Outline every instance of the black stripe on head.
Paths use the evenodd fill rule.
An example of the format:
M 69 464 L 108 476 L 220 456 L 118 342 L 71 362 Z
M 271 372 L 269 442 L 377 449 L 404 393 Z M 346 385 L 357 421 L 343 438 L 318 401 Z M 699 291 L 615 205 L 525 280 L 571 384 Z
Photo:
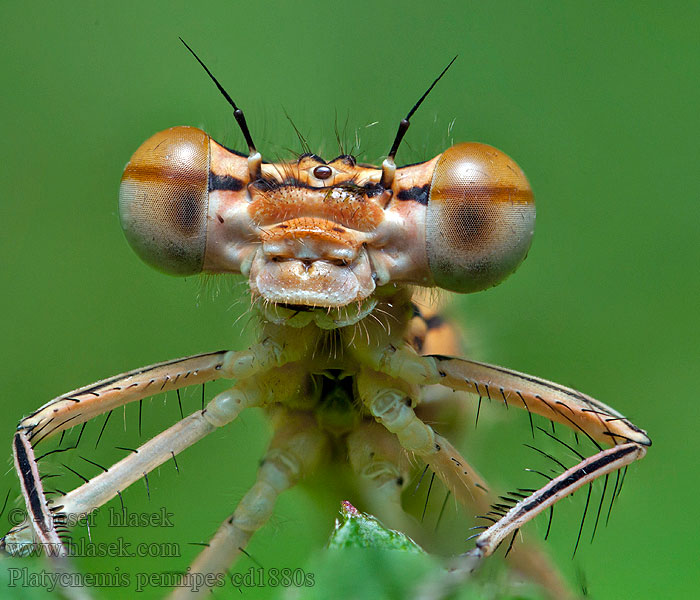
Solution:
M 313 153 L 309 152 L 305 152 L 300 155 L 296 163 L 301 163 L 305 159 L 309 158 L 317 162 L 322 165 L 327 164 L 325 160 L 319 156 Z
M 240 191 L 243 187 L 243 183 L 241 180 L 229 175 L 218 175 L 210 171 L 208 183 L 208 189 L 210 192 L 219 190 L 228 191 Z
M 428 184 L 422 186 L 415 186 L 399 191 L 396 197 L 398 200 L 407 201 L 414 201 L 424 205 L 428 205 L 428 198 L 430 190 L 430 185 Z
M 379 196 L 384 192 L 384 188 L 378 183 L 368 182 L 361 188 L 364 193 L 367 197 L 375 197 Z
M 346 154 L 341 154 L 329 162 L 331 163 L 339 161 L 351 167 L 356 166 L 357 162 L 354 156 Z

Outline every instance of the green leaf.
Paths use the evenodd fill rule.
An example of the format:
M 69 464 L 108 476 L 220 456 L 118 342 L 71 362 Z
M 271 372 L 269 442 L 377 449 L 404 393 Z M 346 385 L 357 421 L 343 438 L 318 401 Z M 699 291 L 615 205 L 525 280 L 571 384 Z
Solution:
M 368 598 L 380 600 L 402 600 L 415 597 L 417 591 L 427 583 L 439 582 L 445 574 L 444 567 L 437 558 L 427 553 L 417 544 L 403 533 L 386 528 L 373 516 L 360 512 L 348 502 L 343 501 L 340 516 L 330 537 L 327 549 L 316 554 L 305 568 L 307 585 L 302 588 L 290 588 L 281 593 L 284 600 L 323 600 L 330 598 L 337 600 L 364 600 Z M 481 600 L 485 598 L 534 598 L 524 589 L 525 595 L 514 595 L 506 591 L 508 587 L 503 580 L 485 582 L 481 576 L 466 582 L 448 598 L 452 600 Z
M 423 549 L 407 536 L 400 532 L 386 528 L 373 516 L 360 512 L 348 502 L 344 501 L 341 506 L 341 516 L 336 521 L 335 527 L 328 544 L 328 549 L 351 548 L 374 548 L 392 550 L 398 550 L 416 553 L 424 553 Z

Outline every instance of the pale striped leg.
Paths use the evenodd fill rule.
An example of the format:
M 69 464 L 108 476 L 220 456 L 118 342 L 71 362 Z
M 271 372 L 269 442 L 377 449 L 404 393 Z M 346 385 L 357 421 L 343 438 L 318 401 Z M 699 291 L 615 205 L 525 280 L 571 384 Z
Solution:
M 328 451 L 328 437 L 317 428 L 314 417 L 304 413 L 294 413 L 280 408 L 273 418 L 275 433 L 270 447 L 258 472 L 256 482 L 241 500 L 231 517 L 223 522 L 207 546 L 196 558 L 182 582 L 172 593 L 171 599 L 189 598 L 209 594 L 218 582 L 223 582 L 226 573 L 249 541 L 252 535 L 266 523 L 273 511 L 276 500 L 280 493 L 292 486 L 301 478 L 314 471 Z M 189 586 L 188 581 L 197 582 L 197 585 Z
M 489 491 L 487 483 L 481 478 L 477 472 L 445 438 L 436 434 L 435 441 L 437 451 L 423 457 L 431 469 L 436 473 L 459 502 L 477 515 L 485 515 L 491 510 L 491 506 L 497 501 L 495 494 Z M 510 565 L 530 580 L 540 585 L 553 600 L 563 600 L 573 597 L 566 583 L 561 577 L 549 558 L 533 540 L 525 538 L 523 542 L 511 548 L 507 555 L 507 560 Z M 462 557 L 456 557 L 449 566 L 449 575 L 439 581 L 429 582 L 427 588 L 422 590 L 418 597 L 425 599 L 446 597 L 448 591 L 458 586 L 467 579 L 475 568 L 475 561 L 471 558 L 465 561 Z
M 369 410 L 386 429 L 394 433 L 403 447 L 421 457 L 461 504 L 468 510 L 486 515 L 495 499 L 488 489 L 486 483 L 447 440 L 433 432 L 432 428 L 424 423 L 416 416 L 412 406 L 413 402 L 405 385 L 396 380 L 392 381 L 384 375 L 364 370 L 358 377 L 358 393 Z M 529 578 L 542 586 L 553 599 L 561 600 L 572 597 L 569 590 L 546 555 L 533 544 L 527 543 L 516 549 L 509 557 L 511 564 Z M 429 582 L 428 589 L 420 590 L 420 596 L 425 598 L 442 597 L 443 592 L 465 581 L 473 569 L 464 567 L 463 562 L 457 559 L 451 567 L 451 575 L 436 582 Z M 390 388 L 392 382 L 405 389 Z
M 14 436 L 13 447 L 15 467 L 20 476 L 20 482 L 23 496 L 27 501 L 27 505 L 34 527 L 30 526 L 29 522 L 25 522 L 24 531 L 30 535 L 35 534 L 49 561 L 53 571 L 62 576 L 57 578 L 58 586 L 57 591 L 61 596 L 71 600 L 89 600 L 92 596 L 87 588 L 80 586 L 65 586 L 62 581 L 68 581 L 75 572 L 64 545 L 58 534 L 54 517 L 45 501 L 45 497 L 33 450 L 24 432 L 20 431 Z
M 475 557 L 482 558 L 491 555 L 505 538 L 515 532 L 524 524 L 558 501 L 599 477 L 622 468 L 644 457 L 647 448 L 634 443 L 628 443 L 604 450 L 582 461 L 578 464 L 550 481 L 549 483 L 516 504 L 498 521 L 482 533 L 476 540 L 476 547 L 470 554 Z
M 552 480 L 545 486 L 517 504 L 502 518 L 477 537 L 475 549 L 455 558 L 446 577 L 439 581 L 430 581 L 419 590 L 415 600 L 436 600 L 446 597 L 479 567 L 484 558 L 492 554 L 507 537 L 516 534 L 522 525 L 561 499 L 597 478 L 627 465 L 643 457 L 646 449 L 638 444 L 627 443 L 598 453 Z M 513 549 L 509 556 L 517 568 L 528 574 L 535 580 L 540 582 L 554 600 L 571 597 L 565 588 L 557 589 L 562 583 L 555 570 L 548 566 L 529 545 L 522 544 Z
M 436 382 L 424 374 L 431 372 L 433 360 L 442 384 L 458 389 L 479 389 L 481 384 L 498 391 L 505 402 L 514 397 L 521 398 L 522 407 L 529 409 L 526 398 L 538 403 L 539 409 L 549 408 L 559 421 L 581 431 L 593 440 L 597 437 L 608 442 L 621 438 L 626 440 L 633 436 L 636 442 L 600 452 L 590 459 L 585 459 L 578 465 L 517 504 L 512 511 L 478 537 L 476 550 L 469 556 L 472 564 L 492 553 L 502 540 L 547 507 L 595 479 L 644 456 L 649 440 L 645 433 L 608 407 L 573 390 L 535 378 L 478 363 L 437 357 L 423 357 L 395 348 L 380 364 L 387 371 L 413 373 L 413 382 L 425 381 L 432 384 Z M 416 416 L 413 407 L 419 397 L 415 388 L 400 380 L 392 380 L 385 375 L 364 369 L 358 376 L 358 392 L 369 412 L 397 437 L 402 446 L 422 457 L 446 483 L 449 489 L 462 490 L 462 501 L 468 506 L 477 497 L 479 485 L 466 470 L 460 472 L 461 457 L 452 450 L 445 452 L 445 441 L 437 438 L 433 430 Z M 423 363 L 421 368 L 408 368 L 412 361 L 418 364 Z M 552 597 L 561 597 L 552 589 Z
M 229 365 L 234 352 L 221 351 L 219 352 L 197 355 L 156 364 L 127 372 L 75 390 L 54 399 L 20 421 L 17 429 L 24 430 L 33 446 L 45 439 L 125 404 L 157 394 L 230 376 L 225 372 L 224 367 Z
M 30 441 L 34 447 L 41 441 L 62 431 L 73 427 L 125 404 L 157 394 L 219 379 L 245 379 L 296 360 L 302 356 L 307 346 L 302 343 L 296 348 L 290 345 L 281 346 L 269 338 L 243 351 L 223 351 L 197 355 L 160 363 L 127 372 L 75 390 L 54 399 L 20 421 L 18 428 L 26 431 Z
M 11 548 L 20 552 L 34 542 L 55 544 L 56 540 L 47 541 L 40 527 L 51 528 L 47 514 L 42 516 L 40 505 L 47 505 L 41 486 L 32 448 L 45 439 L 125 404 L 160 393 L 223 378 L 247 379 L 267 371 L 280 371 L 279 367 L 302 357 L 308 342 L 309 334 L 301 337 L 298 345 L 280 343 L 269 337 L 241 352 L 225 351 L 197 355 L 156 364 L 127 372 L 75 390 L 54 399 L 20 421 L 13 446 L 17 471 L 20 478 L 28 514 L 36 516 L 17 526 L 0 541 L 0 547 Z M 71 502 L 76 498 L 76 508 L 88 507 L 88 512 L 115 495 L 135 480 L 168 458 L 167 450 L 164 459 L 162 444 L 175 440 L 173 447 L 177 446 L 179 435 L 188 446 L 206 434 L 206 418 L 200 422 L 188 420 L 174 426 L 172 434 L 156 438 L 143 447 L 148 449 L 137 457 L 128 457 L 94 480 L 63 498 L 57 499 L 53 504 L 68 502 L 67 511 L 72 509 Z M 66 552 L 61 545 L 57 545 L 58 554 Z
M 216 429 L 234 420 L 244 408 L 262 404 L 266 397 L 253 388 L 242 385 L 219 394 L 207 404 L 206 408 L 185 418 L 142 445 L 134 452 L 81 486 L 47 504 L 38 479 L 31 481 L 27 487 L 34 491 L 30 494 L 24 493 L 28 511 L 28 519 L 11 530 L 2 540 L 2 547 L 12 554 L 21 554 L 26 547 L 35 543 L 35 535 L 42 544 L 45 536 L 44 531 L 53 527 L 53 520 L 66 518 L 70 521 L 77 522 L 79 516 L 89 513 L 116 496 L 137 480 Z M 30 462 L 19 466 L 21 480 L 26 481 L 30 476 L 25 467 L 36 466 Z M 14 439 L 23 439 L 22 431 Z M 21 453 L 28 449 L 19 444 Z M 44 512 L 51 517 L 44 518 Z
M 567 387 L 546 380 L 501 367 L 464 359 L 434 356 L 426 358 L 435 360 L 439 378 L 438 383 L 453 389 L 463 390 L 541 415 L 550 420 L 563 424 L 600 442 L 613 445 L 628 442 L 632 442 L 644 446 L 650 446 L 651 442 L 646 433 L 618 412 L 605 404 L 587 395 Z
M 534 413 L 578 431 L 598 442 L 614 445 L 631 441 L 643 446 L 650 446 L 651 442 L 646 433 L 618 412 L 598 400 L 570 388 L 539 378 L 501 367 L 464 359 L 437 355 L 427 356 L 418 355 L 410 346 L 404 343 L 401 347 L 373 348 L 358 353 L 358 359 L 371 368 L 399 380 L 419 385 L 439 384 L 451 389 L 465 391 Z
M 500 367 L 463 359 L 438 356 L 425 357 L 434 360 L 440 383 L 450 388 L 473 392 L 479 396 L 502 401 L 509 406 L 515 406 L 563 424 L 585 435 L 595 444 L 599 451 L 591 457 L 583 459 L 578 464 L 519 502 L 498 521 L 482 533 L 476 540 L 476 548 L 468 554 L 474 565 L 493 552 L 504 539 L 516 533 L 521 526 L 558 501 L 597 479 L 643 458 L 651 441 L 645 432 L 632 423 L 621 414 L 598 400 L 570 388 L 542 379 Z M 597 442 L 614 445 L 605 451 Z

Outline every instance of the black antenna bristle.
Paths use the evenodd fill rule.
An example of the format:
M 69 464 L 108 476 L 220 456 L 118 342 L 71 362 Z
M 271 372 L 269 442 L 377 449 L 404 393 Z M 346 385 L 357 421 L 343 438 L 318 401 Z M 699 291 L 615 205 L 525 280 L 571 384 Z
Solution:
M 255 145 L 252 140 L 243 112 L 236 104 L 228 93 L 190 46 L 179 36 L 180 40 L 187 49 L 194 57 L 202 67 L 217 87 L 220 92 L 234 110 L 234 116 L 243 134 L 251 156 L 257 152 Z

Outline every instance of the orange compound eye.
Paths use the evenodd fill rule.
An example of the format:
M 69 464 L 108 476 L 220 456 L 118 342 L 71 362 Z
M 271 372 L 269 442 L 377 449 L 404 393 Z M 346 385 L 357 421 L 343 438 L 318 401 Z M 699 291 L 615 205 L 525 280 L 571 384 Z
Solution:
M 209 196 L 208 187 L 210 159 L 210 137 L 197 128 L 183 126 L 171 128 L 156 134 L 141 145 L 125 168 L 120 185 L 119 206 L 121 224 L 128 242 L 141 259 L 155 268 L 171 274 L 187 275 L 201 272 L 205 253 L 207 216 Z
M 494 286 L 514 271 L 524 259 L 529 249 L 534 228 L 535 214 L 534 198 L 529 182 L 517 164 L 505 154 L 488 145 L 476 143 L 464 143 L 453 146 L 441 155 L 434 170 L 426 217 L 426 242 L 429 267 L 435 284 L 444 289 L 459 292 L 475 292 Z

